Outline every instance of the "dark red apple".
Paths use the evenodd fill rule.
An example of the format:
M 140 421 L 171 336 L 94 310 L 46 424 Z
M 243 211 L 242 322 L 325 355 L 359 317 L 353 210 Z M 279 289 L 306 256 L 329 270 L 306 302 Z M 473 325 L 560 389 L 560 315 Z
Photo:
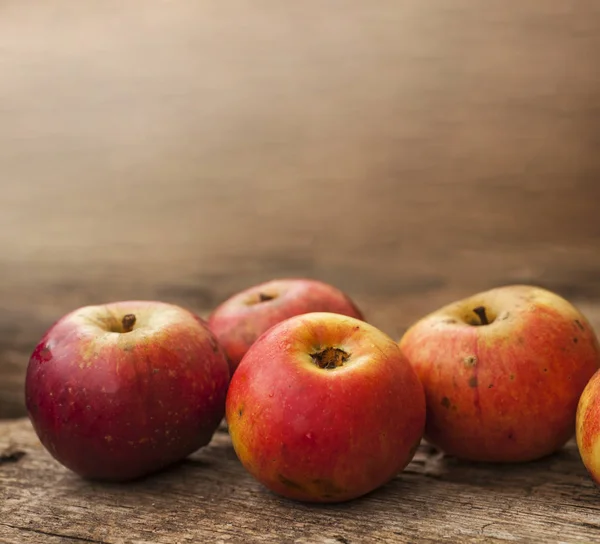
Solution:
M 249 348 L 262 333 L 283 320 L 294 316 L 311 312 L 331 312 L 363 319 L 362 313 L 348 296 L 335 287 L 317 280 L 292 278 L 274 280 L 251 287 L 231 297 L 216 308 L 208 318 L 208 324 L 225 350 L 229 359 L 232 374 Z
M 425 423 L 425 399 L 423 389 L 414 371 L 394 341 L 378 329 L 358 319 L 331 313 L 310 313 L 285 320 L 262 335 L 247 352 L 232 378 L 227 398 L 226 414 L 233 446 L 243 466 L 259 481 L 272 491 L 288 498 L 313 502 L 336 502 L 349 500 L 370 492 L 394 478 L 411 460 L 420 442 Z
M 41 442 L 54 458 L 66 467 L 85 478 L 119 481 L 137 478 L 158 470 L 184 458 L 210 441 L 224 414 L 226 393 L 229 380 L 229 369 L 225 356 L 216 339 L 202 320 L 185 309 L 167 303 L 144 301 L 126 301 L 81 308 L 65 316 L 50 328 L 35 349 L 29 361 L 26 379 L 26 403 L 30 419 Z

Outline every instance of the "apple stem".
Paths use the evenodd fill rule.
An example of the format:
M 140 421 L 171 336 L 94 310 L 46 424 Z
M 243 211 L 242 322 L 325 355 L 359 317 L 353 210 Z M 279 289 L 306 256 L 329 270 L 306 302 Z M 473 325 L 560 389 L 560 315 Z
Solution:
M 311 356 L 318 367 L 322 369 L 334 369 L 341 366 L 349 359 L 350 355 L 341 349 L 329 347 L 317 353 L 312 354 Z
M 136 316 L 133 314 L 126 314 L 122 319 L 122 325 L 123 333 L 127 333 L 132 331 L 136 321 Z
M 489 323 L 486 313 L 485 307 L 484 306 L 481 306 L 474 308 L 473 311 L 480 319 L 482 325 L 488 325 Z

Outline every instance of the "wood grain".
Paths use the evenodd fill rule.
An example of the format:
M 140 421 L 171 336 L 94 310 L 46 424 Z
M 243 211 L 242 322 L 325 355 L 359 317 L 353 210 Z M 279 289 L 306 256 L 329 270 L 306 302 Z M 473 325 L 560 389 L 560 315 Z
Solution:
M 0 9 L 0 417 L 23 416 L 22 383 L 28 355 L 46 327 L 64 313 L 81 305 L 125 298 L 160 298 L 204 313 L 233 292 L 262 280 L 296 274 L 333 282 L 354 297 L 373 323 L 396 337 L 415 319 L 445 302 L 500 284 L 525 281 L 550 287 L 593 313 L 600 295 L 599 138 L 600 75 L 596 67 L 600 41 L 600 3 L 593 1 L 528 3 L 494 0 L 484 4 L 470 0 L 419 2 L 303 2 L 292 6 L 271 0 L 215 2 L 100 1 L 5 0 Z
M 594 542 L 600 530 L 600 508 L 597 489 L 587 475 L 573 443 L 553 456 L 533 463 L 511 466 L 497 466 L 464 463 L 441 457 L 424 444 L 406 470 L 389 484 L 365 497 L 345 504 L 326 506 L 307 505 L 281 499 L 267 491 L 247 474 L 235 456 L 227 432 L 219 431 L 210 444 L 176 467 L 133 484 L 113 485 L 86 482 L 73 475 L 52 460 L 36 439 L 27 420 L 0 423 L 0 452 L 10 450 L 9 459 L 0 456 L 0 541 L 10 544 L 53 542 L 135 543 L 232 542 L 343 544 L 398 542 L 464 542 L 468 543 L 535 542 Z M 15 452 L 23 452 L 22 457 L 15 458 Z

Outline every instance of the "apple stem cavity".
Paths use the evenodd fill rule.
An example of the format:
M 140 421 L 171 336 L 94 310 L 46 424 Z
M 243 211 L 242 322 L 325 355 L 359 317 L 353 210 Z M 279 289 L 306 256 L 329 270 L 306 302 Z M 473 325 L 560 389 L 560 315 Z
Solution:
M 482 326 L 483 325 L 487 325 L 490 323 L 486 314 L 486 310 L 484 306 L 480 306 L 475 308 L 474 307 L 473 311 L 479 318 Z
M 123 333 L 127 333 L 132 331 L 136 321 L 136 316 L 133 314 L 126 314 L 122 319 L 122 331 Z
M 341 366 L 349 359 L 350 355 L 341 349 L 329 347 L 321 351 L 310 355 L 314 362 L 319 368 L 328 370 L 337 368 Z
M 273 300 L 278 296 L 274 295 L 267 294 L 263 292 L 259 292 L 258 294 L 252 294 L 250 298 L 246 300 L 245 305 L 250 306 Z

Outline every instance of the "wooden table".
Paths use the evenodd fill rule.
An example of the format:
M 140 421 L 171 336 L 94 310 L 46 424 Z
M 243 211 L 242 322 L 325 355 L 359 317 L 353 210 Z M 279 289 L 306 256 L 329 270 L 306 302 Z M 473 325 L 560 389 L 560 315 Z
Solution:
M 349 292 L 374 324 L 396 338 L 413 320 L 451 300 L 500 284 L 524 282 L 550 287 L 576 303 L 600 331 L 599 92 L 600 13 L 597 2 L 446 1 L 320 2 L 210 2 L 6 0 L 0 8 L 0 418 L 23 417 L 23 378 L 29 354 L 44 330 L 56 319 L 76 306 L 127 298 L 155 298 L 184 305 L 203 315 L 236 290 L 269 278 L 294 275 L 322 278 Z M 440 459 L 422 449 L 411 466 L 390 485 L 366 498 L 343 506 L 310 507 L 277 500 L 244 474 L 222 432 L 211 446 L 171 471 L 127 487 L 88 485 L 59 468 L 39 447 L 25 420 L 0 422 L 0 542 L 243 542 L 252 540 L 277 542 L 494 541 L 592 542 L 598 535 L 598 495 L 572 447 L 549 459 L 518 467 L 473 466 Z
M 464 463 L 442 458 L 423 445 L 412 463 L 391 483 L 363 498 L 339 505 L 320 506 L 303 504 L 281 499 L 267 491 L 247 474 L 237 459 L 226 431 L 219 431 L 210 445 L 176 467 L 133 484 L 111 485 L 85 482 L 61 467 L 40 447 L 27 419 L 0 424 L 0 541 L 9 544 L 76 542 L 111 543 L 255 542 L 344 544 L 370 542 L 553 542 L 593 543 L 600 535 L 600 493 L 585 472 L 575 446 L 571 444 L 558 454 L 537 462 L 513 466 L 490 466 Z

